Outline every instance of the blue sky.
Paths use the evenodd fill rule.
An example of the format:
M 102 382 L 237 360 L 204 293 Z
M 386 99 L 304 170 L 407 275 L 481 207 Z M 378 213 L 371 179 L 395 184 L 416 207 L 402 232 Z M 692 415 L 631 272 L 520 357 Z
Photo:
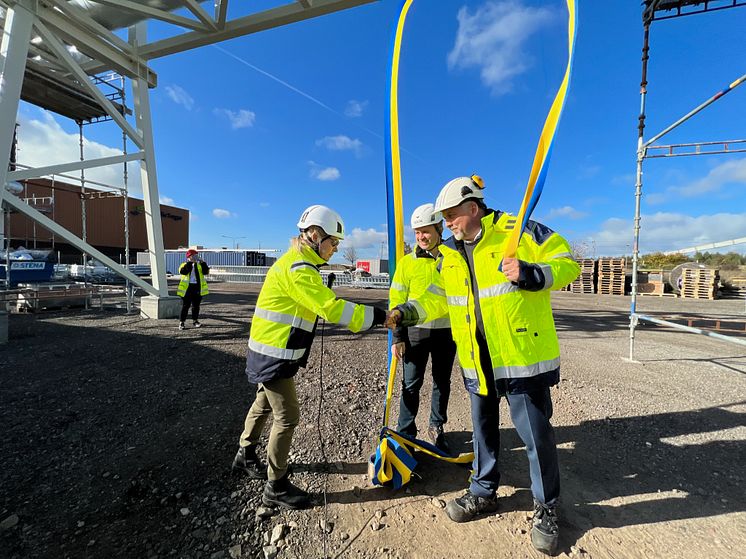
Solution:
M 361 256 L 378 256 L 385 241 L 386 214 L 383 133 L 390 31 L 400 2 L 385 1 L 152 61 L 160 86 L 151 92 L 161 200 L 191 209 L 190 243 L 210 246 L 286 248 L 301 210 L 315 202 L 328 205 L 343 214 L 349 240 Z M 435 199 L 441 186 L 453 177 L 476 172 L 484 178 L 490 206 L 515 213 L 519 206 L 543 121 L 565 67 L 566 13 L 562 0 L 452 1 L 414 1 L 405 30 L 400 77 L 400 125 L 406 221 L 414 207 Z M 642 32 L 640 2 L 627 0 L 581 1 L 574 73 L 544 193 L 533 216 L 587 249 L 591 257 L 631 252 Z M 644 252 L 672 249 L 746 236 L 746 211 L 743 194 L 746 183 L 746 154 L 646 161 L 641 248 Z M 744 73 L 746 8 L 655 22 L 651 30 L 647 138 Z M 48 164 L 77 157 L 77 125 L 24 104 L 20 112 L 19 161 Z M 746 86 L 740 87 L 668 136 L 665 143 L 744 138 Z M 86 127 L 87 157 L 113 153 L 122 145 L 117 126 L 107 123 Z M 108 182 L 121 184 L 120 169 L 112 168 L 95 176 Z

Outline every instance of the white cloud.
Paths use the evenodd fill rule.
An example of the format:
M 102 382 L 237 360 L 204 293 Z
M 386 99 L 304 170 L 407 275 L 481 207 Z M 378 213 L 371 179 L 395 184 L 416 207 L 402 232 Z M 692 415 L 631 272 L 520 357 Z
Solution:
M 695 216 L 673 213 L 660 212 L 642 216 L 641 227 L 640 250 L 644 253 L 675 250 L 708 243 L 732 239 L 746 236 L 746 213 L 739 214 L 725 213 Z M 599 255 L 630 254 L 633 237 L 633 219 L 612 218 L 605 221 L 598 232 L 590 236 L 597 242 Z
M 188 92 L 178 85 L 169 85 L 165 87 L 166 93 L 172 101 L 184 107 L 188 110 L 192 110 L 194 106 L 194 99 L 190 96 Z
M 341 175 L 339 170 L 334 167 L 328 167 L 319 170 L 313 174 L 315 178 L 321 181 L 333 181 L 339 179 Z
M 365 101 L 350 100 L 345 107 L 344 114 L 348 117 L 354 118 L 361 117 L 363 113 L 367 107 L 369 103 L 366 99 Z
M 654 205 L 662 204 L 667 201 L 668 197 L 665 193 L 650 193 L 643 196 L 647 204 Z
M 256 118 L 256 114 L 252 111 L 245 109 L 240 109 L 237 111 L 233 111 L 229 109 L 216 108 L 213 112 L 218 116 L 227 118 L 230 123 L 232 129 L 250 128 L 254 125 Z
M 189 217 L 190 215 L 190 222 L 194 222 L 199 221 L 199 215 L 190 210 Z
M 742 158 L 725 162 L 711 169 L 704 177 L 687 182 L 679 173 L 674 174 L 674 179 L 685 183 L 679 186 L 670 186 L 663 192 L 645 193 L 645 199 L 648 204 L 654 205 L 666 202 L 676 197 L 696 197 L 721 191 L 726 185 L 746 185 L 746 158 Z
M 491 0 L 472 12 L 465 6 L 460 9 L 457 16 L 459 26 L 455 43 L 447 58 L 449 69 L 479 67 L 482 81 L 496 95 L 509 92 L 512 88 L 514 78 L 527 70 L 532 61 L 523 48 L 524 44 L 532 34 L 552 20 L 552 10 L 548 8 L 524 6 L 518 0 L 508 0 L 501 2 Z
M 40 167 L 55 164 L 72 162 L 80 160 L 79 143 L 79 136 L 77 132 L 69 133 L 63 129 L 50 112 L 40 110 L 40 119 L 30 118 L 21 113 L 19 117 L 18 144 L 18 162 L 33 167 Z M 84 172 L 86 179 L 119 188 L 123 187 L 123 165 L 118 165 L 88 169 Z M 84 158 L 91 159 L 121 155 L 122 151 L 91 140 L 84 136 Z M 142 192 L 140 182 L 139 161 L 128 162 L 128 187 L 131 195 L 141 196 Z M 76 185 L 80 184 L 79 179 L 63 177 L 56 175 L 57 179 Z M 65 173 L 71 177 L 79 177 L 79 171 Z M 101 188 L 95 185 L 88 185 L 92 188 Z
M 363 145 L 359 139 L 353 139 L 345 135 L 338 135 L 336 136 L 327 136 L 316 141 L 316 145 L 332 151 L 353 151 L 357 156 L 361 156 Z
M 690 183 L 679 187 L 671 187 L 674 192 L 683 196 L 692 197 L 718 191 L 728 184 L 737 184 L 746 185 L 746 158 L 727 161 L 711 169 L 706 176 Z
M 173 206 L 175 202 L 173 198 L 168 197 L 160 195 L 159 200 L 160 204 L 168 205 L 172 205 Z
M 335 167 L 324 167 L 319 165 L 313 161 L 309 161 L 310 168 L 310 176 L 315 179 L 322 181 L 331 181 L 338 180 L 341 176 L 340 170 Z
M 237 214 L 231 212 L 227 210 L 219 208 L 212 209 L 212 215 L 216 218 L 221 219 L 225 219 L 237 217 Z
M 353 247 L 357 249 L 374 249 L 379 250 L 382 242 L 384 244 L 384 250 L 387 250 L 387 233 L 384 231 L 378 231 L 373 228 L 364 229 L 360 228 L 353 228 L 351 232 L 348 232 L 342 244 L 345 247 Z
M 547 219 L 556 218 L 580 219 L 589 215 L 585 212 L 577 210 L 571 206 L 563 206 L 563 207 L 551 209 L 547 215 Z
M 260 202 L 259 205 L 260 207 L 265 208 L 270 206 L 270 203 L 268 202 Z

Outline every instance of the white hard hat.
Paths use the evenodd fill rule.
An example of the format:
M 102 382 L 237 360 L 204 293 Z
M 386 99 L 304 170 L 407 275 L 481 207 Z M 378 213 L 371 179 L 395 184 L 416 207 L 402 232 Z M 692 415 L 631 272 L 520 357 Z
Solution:
M 434 212 L 434 205 L 430 203 L 427 203 L 416 208 L 411 217 L 411 225 L 412 229 L 415 229 L 432 225 L 436 225 L 440 223 L 442 219 L 441 212 Z
M 484 187 L 484 183 L 482 178 L 476 175 L 468 177 L 458 177 L 448 182 L 442 189 L 439 194 L 435 204 L 434 211 L 441 212 L 447 209 L 455 207 L 459 205 L 466 200 L 471 199 L 484 199 L 483 191 Z
M 307 208 L 302 214 L 297 225 L 301 231 L 315 225 L 322 228 L 327 235 L 335 237 L 341 240 L 344 239 L 344 225 L 342 220 L 338 213 L 328 207 L 321 205 L 314 205 Z
M 14 181 L 9 181 L 11 182 L 6 182 L 5 186 L 6 190 L 12 193 L 17 195 L 22 193 L 24 188 L 22 184 L 18 182 Z

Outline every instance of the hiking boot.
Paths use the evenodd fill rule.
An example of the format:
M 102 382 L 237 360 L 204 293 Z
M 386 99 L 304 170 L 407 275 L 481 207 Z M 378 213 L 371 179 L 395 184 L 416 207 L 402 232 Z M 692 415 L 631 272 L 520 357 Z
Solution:
M 478 515 L 495 512 L 498 507 L 498 501 L 496 495 L 490 498 L 477 496 L 467 490 L 464 495 L 448 502 L 446 506 L 446 514 L 452 521 L 461 523 L 469 521 Z
M 534 500 L 534 514 L 532 522 L 531 538 L 533 546 L 539 551 L 545 554 L 553 556 L 557 553 L 559 534 L 559 529 L 557 525 L 557 514 L 556 505 L 546 505 Z
M 278 506 L 289 509 L 294 510 L 307 508 L 311 503 L 311 496 L 307 492 L 292 484 L 289 480 L 287 473 L 283 477 L 277 480 L 268 480 L 265 485 L 262 498 L 262 503 L 266 506 Z
M 193 324 L 194 328 L 201 328 L 202 325 L 201 324 L 199 321 L 195 321 Z
M 234 459 L 232 466 L 232 471 L 245 473 L 251 479 L 263 480 L 267 479 L 266 467 L 259 459 L 256 453 L 255 446 L 247 446 L 245 447 L 240 447 Z
M 185 330 L 185 323 L 180 321 L 178 329 L 181 330 Z
M 445 438 L 444 430 L 442 425 L 430 425 L 428 429 L 428 435 L 431 443 L 436 447 L 447 455 L 451 455 L 451 451 L 449 446 Z

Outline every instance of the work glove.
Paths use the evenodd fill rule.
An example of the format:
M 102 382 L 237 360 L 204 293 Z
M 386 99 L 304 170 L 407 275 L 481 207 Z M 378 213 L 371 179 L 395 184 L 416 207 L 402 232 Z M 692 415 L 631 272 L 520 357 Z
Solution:
M 385 322 L 383 323 L 387 328 L 392 329 L 396 328 L 400 323 L 402 319 L 402 312 L 395 308 L 390 311 L 385 318 Z
M 386 315 L 387 315 L 386 311 L 373 305 L 373 319 L 372 326 L 378 326 L 383 325 L 386 319 Z

